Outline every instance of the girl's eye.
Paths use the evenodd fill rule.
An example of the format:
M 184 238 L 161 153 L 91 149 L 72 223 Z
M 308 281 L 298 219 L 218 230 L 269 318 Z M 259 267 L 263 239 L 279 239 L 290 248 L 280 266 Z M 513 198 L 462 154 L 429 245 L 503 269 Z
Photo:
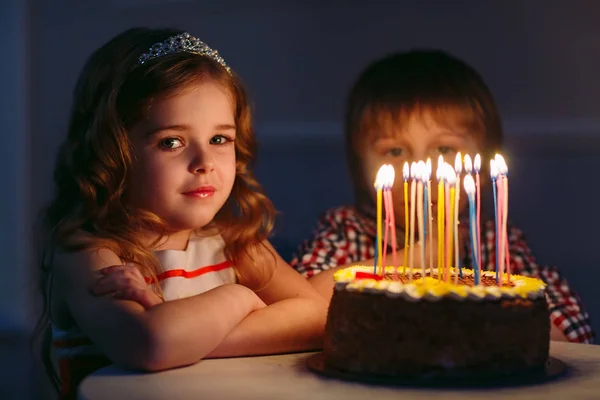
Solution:
M 401 148 L 390 148 L 385 154 L 394 157 L 399 157 L 403 155 L 404 154 L 404 150 Z
M 170 150 L 174 150 L 178 148 L 183 146 L 183 144 L 181 140 L 177 138 L 168 138 L 161 140 L 159 143 L 159 147 L 162 149 Z
M 215 136 L 211 138 L 210 143 L 211 144 L 219 145 L 223 145 L 233 141 L 233 140 L 223 135 L 215 135 Z

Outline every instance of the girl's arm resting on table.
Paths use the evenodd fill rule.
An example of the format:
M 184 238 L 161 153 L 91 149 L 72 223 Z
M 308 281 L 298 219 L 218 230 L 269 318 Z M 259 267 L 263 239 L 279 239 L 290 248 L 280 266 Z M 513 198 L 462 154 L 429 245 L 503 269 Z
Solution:
M 100 276 L 99 270 L 110 265 L 122 264 L 119 258 L 110 250 L 101 249 L 85 252 L 57 255 L 54 272 L 55 277 L 53 290 L 65 304 L 77 324 L 112 361 L 125 367 L 146 370 L 160 370 L 194 363 L 213 350 L 247 315 L 265 305 L 249 288 L 236 284 L 224 285 L 197 296 L 163 303 L 146 310 L 136 302 L 116 299 L 111 296 L 96 297 L 88 289 Z
M 275 271 L 267 286 L 256 293 L 268 306 L 253 312 L 249 315 L 210 353 L 208 357 L 226 357 L 244 355 L 252 355 L 311 350 L 322 348 L 323 344 L 324 325 L 326 320 L 328 303 L 312 288 L 310 284 L 288 265 L 281 258 L 267 241 L 252 256 L 256 261 L 272 262 L 275 256 Z M 252 262 L 248 260 L 241 260 L 236 263 L 243 268 L 242 262 Z
M 323 345 L 323 335 L 326 316 L 326 306 L 322 299 L 296 299 L 283 300 L 252 313 L 247 317 L 207 356 L 208 358 L 231 357 L 246 355 L 258 355 L 282 353 L 322 349 Z

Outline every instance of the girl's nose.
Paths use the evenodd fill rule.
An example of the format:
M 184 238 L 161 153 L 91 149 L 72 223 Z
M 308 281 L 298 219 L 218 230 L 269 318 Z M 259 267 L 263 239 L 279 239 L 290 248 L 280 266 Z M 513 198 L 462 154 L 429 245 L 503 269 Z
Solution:
M 190 163 L 189 170 L 192 173 L 204 173 L 212 171 L 214 168 L 214 160 L 211 154 L 207 151 L 202 149 L 198 149 L 195 153 Z

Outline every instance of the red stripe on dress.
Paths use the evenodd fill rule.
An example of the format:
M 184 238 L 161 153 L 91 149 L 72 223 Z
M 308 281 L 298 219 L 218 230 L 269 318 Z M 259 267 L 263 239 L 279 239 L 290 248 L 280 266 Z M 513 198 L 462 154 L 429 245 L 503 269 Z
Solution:
M 168 278 L 177 277 L 182 277 L 188 279 L 194 278 L 210 272 L 217 272 L 225 269 L 231 267 L 231 263 L 229 261 L 225 261 L 218 264 L 202 267 L 198 269 L 191 271 L 187 271 L 183 269 L 177 269 L 165 271 L 157 276 L 157 280 L 160 281 L 164 280 Z M 152 284 L 157 281 L 146 278 L 145 279 L 148 284 Z

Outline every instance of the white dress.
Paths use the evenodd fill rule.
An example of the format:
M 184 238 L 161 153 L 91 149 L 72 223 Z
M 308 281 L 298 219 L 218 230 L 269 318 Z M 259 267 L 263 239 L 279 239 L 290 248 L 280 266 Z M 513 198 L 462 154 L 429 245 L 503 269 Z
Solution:
M 224 253 L 224 241 L 220 235 L 207 237 L 191 236 L 186 250 L 163 250 L 155 252 L 163 271 L 157 277 L 162 290 L 165 301 L 174 300 L 197 295 L 222 285 L 236 282 L 236 275 L 232 264 L 226 260 Z M 111 362 L 78 326 L 74 325 L 67 329 L 61 329 L 52 323 L 52 338 L 53 350 L 58 366 L 62 389 L 61 398 L 70 398 L 79 382 L 87 375 Z
M 219 286 L 230 283 L 236 283 L 235 271 L 230 262 L 226 260 L 224 253 L 224 242 L 220 235 L 208 237 L 192 237 L 189 241 L 186 250 L 165 250 L 154 252 L 161 265 L 163 272 L 157 276 L 160 283 L 165 301 L 173 300 L 193 296 L 205 292 Z

